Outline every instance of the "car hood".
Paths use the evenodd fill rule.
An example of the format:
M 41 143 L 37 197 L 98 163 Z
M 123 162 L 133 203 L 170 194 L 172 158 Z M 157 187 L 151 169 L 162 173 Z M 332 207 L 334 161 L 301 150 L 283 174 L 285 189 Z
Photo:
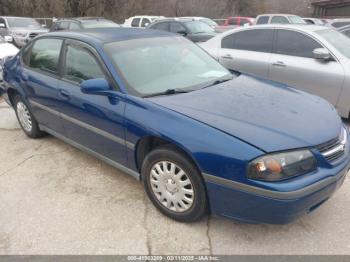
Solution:
M 241 75 L 233 80 L 225 83 L 189 93 L 169 96 L 164 96 L 149 98 L 151 102 L 172 110 L 210 126 L 250 144 L 266 152 L 272 152 L 313 146 L 321 144 L 335 138 L 339 135 L 342 124 L 341 120 L 333 106 L 321 98 L 317 97 L 277 83 L 245 75 Z
M 19 51 L 19 49 L 13 45 L 9 43 L 0 43 L 0 59 L 4 59 L 3 58 L 16 55 Z

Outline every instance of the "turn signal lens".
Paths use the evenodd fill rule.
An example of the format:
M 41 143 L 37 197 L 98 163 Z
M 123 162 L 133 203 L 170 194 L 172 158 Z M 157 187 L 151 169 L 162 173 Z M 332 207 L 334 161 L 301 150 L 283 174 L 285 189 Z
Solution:
M 248 167 L 248 173 L 247 175 L 250 179 L 266 181 L 279 181 L 293 177 L 302 175 L 311 172 L 316 169 L 316 161 L 312 153 L 308 150 L 301 150 L 297 151 L 289 152 L 267 155 L 259 158 L 251 162 Z

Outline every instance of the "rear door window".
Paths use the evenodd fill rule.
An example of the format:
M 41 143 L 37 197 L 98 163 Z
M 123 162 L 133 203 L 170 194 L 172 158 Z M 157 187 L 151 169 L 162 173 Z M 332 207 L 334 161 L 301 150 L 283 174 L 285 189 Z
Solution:
M 269 17 L 267 16 L 263 16 L 259 17 L 256 23 L 257 24 L 267 24 L 269 21 Z
M 33 45 L 31 52 L 29 66 L 34 69 L 39 69 L 39 70 L 51 73 L 57 73 L 59 70 L 59 59 L 61 50 L 62 42 L 64 42 L 60 39 L 48 39 L 40 39 L 36 41 Z
M 152 29 L 164 31 L 169 31 L 169 24 L 168 22 L 164 22 L 162 23 L 158 23 L 153 26 Z
M 141 19 L 139 18 L 134 18 L 132 21 L 131 26 L 134 27 L 139 27 L 139 26 Z
M 78 23 L 72 22 L 71 21 L 69 28 L 71 30 L 77 30 L 81 29 Z
M 222 42 L 222 48 L 234 49 L 259 52 L 264 52 L 268 53 L 272 51 L 273 35 L 273 29 L 255 29 L 253 30 L 248 30 L 235 33 L 224 38 Z
M 319 43 L 310 37 L 301 33 L 295 31 L 278 29 L 276 32 L 276 37 L 275 48 L 274 52 L 278 54 L 301 57 L 309 58 L 313 58 L 313 51 L 318 48 L 323 48 Z
M 238 25 L 238 18 L 230 18 L 228 22 L 229 25 Z
M 271 24 L 289 24 L 289 21 L 286 17 L 282 16 L 274 16 L 271 20 Z
M 170 25 L 170 32 L 174 33 L 185 32 L 186 32 L 186 28 L 181 24 L 177 22 L 171 22 Z
M 57 30 L 67 30 L 69 28 L 70 22 L 66 21 L 62 21 L 64 22 L 59 22 L 57 28 Z

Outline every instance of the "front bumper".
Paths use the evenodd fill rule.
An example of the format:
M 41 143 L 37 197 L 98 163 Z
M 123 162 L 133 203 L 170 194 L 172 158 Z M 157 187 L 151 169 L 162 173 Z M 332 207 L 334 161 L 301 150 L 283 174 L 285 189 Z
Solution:
M 350 168 L 350 158 L 338 166 L 332 169 L 318 171 L 329 173 L 325 178 L 309 186 L 296 191 L 288 192 L 280 192 L 267 190 L 244 185 L 240 187 L 234 182 L 228 180 L 224 181 L 222 179 L 208 175 L 204 175 L 206 183 L 210 204 L 211 212 L 215 215 L 223 216 L 229 218 L 251 223 L 282 224 L 290 223 L 306 214 L 311 212 L 328 200 L 342 185 Z

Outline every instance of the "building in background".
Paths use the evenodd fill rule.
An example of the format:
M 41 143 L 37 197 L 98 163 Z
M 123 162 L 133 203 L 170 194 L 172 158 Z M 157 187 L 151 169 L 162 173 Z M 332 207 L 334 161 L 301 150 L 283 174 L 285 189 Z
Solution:
M 350 17 L 350 0 L 317 0 L 312 3 L 314 7 L 314 17 L 320 17 L 325 18 L 330 17 L 328 18 L 343 17 Z

